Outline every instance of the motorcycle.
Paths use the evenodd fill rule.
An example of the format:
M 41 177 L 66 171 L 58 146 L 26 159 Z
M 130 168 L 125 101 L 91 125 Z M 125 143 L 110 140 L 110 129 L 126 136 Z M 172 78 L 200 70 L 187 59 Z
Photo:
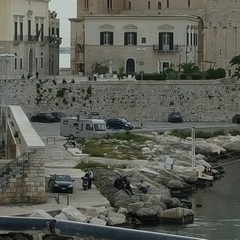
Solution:
M 89 187 L 89 177 L 83 176 L 85 177 L 80 178 L 82 179 L 82 186 L 84 190 L 87 190 Z

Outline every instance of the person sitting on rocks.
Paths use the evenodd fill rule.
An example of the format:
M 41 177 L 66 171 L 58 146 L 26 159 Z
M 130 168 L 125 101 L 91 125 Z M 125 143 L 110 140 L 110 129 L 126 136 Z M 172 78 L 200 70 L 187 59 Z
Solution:
M 124 176 L 123 179 L 124 185 L 124 189 L 125 189 L 127 193 L 131 193 L 133 196 L 134 194 L 130 185 L 130 181 L 128 180 L 126 176 Z
M 140 179 L 140 183 L 138 189 L 138 190 L 145 194 L 147 193 L 148 189 L 150 186 L 145 184 L 142 179 L 141 181 Z
M 118 189 L 119 190 L 124 190 L 124 183 L 123 178 L 124 177 L 120 176 L 114 181 L 114 187 Z

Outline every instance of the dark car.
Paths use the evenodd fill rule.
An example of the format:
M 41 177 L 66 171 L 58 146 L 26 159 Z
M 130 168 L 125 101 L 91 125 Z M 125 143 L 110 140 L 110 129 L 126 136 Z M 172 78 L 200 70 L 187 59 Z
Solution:
M 73 193 L 73 182 L 76 180 L 74 180 L 69 176 L 71 175 L 63 175 L 53 174 L 55 175 L 51 175 L 50 180 L 49 178 L 48 186 L 51 192 L 53 192 L 60 193 L 58 192 L 67 193 Z
M 240 114 L 235 114 L 232 118 L 232 123 L 240 123 Z
M 31 121 L 34 122 L 39 122 L 50 123 L 55 122 L 57 121 L 53 114 L 46 112 L 48 113 L 40 113 L 32 117 L 31 116 Z
M 133 123 L 131 123 L 125 119 L 123 118 L 111 118 L 113 119 L 108 119 L 106 123 L 106 127 L 109 129 L 117 129 L 132 130 L 134 128 L 132 124 Z
M 62 120 L 60 119 L 67 116 L 66 113 L 62 112 L 61 112 L 51 112 L 52 115 L 56 118 L 56 122 L 60 122 Z
M 172 112 L 174 113 L 170 113 L 168 117 L 168 122 L 175 123 L 182 123 L 183 120 L 181 114 L 178 112 Z

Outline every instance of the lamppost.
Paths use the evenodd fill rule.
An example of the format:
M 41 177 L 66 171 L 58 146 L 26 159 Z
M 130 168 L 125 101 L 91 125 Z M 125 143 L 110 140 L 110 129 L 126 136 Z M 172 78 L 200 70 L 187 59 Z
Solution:
M 50 59 L 49 57 L 51 64 L 50 63 L 51 71 L 51 72 L 54 76 L 54 81 L 56 78 L 56 61 L 54 60 L 57 60 L 58 65 L 59 63 L 59 45 L 61 44 L 62 40 L 63 39 L 57 36 L 51 36 L 49 39 L 49 43 L 51 48 L 50 55 Z
M 192 167 L 194 168 L 196 166 L 195 161 L 195 150 L 196 142 L 195 131 L 195 127 L 192 127 L 191 130 L 192 146 Z
M 141 123 L 140 125 L 142 128 L 143 124 L 143 119 L 144 113 L 143 115 L 144 111 L 143 112 L 144 108 L 144 101 L 143 86 L 143 73 L 144 75 L 143 68 L 144 63 L 143 58 L 143 52 L 146 51 L 146 48 L 137 48 L 137 51 L 141 51 L 141 62 L 140 60 L 139 65 L 141 65 L 141 100 L 142 98 L 141 103 Z
M 7 139 L 8 121 L 7 122 L 8 114 L 8 85 L 7 81 L 8 75 L 8 68 L 7 66 L 10 59 L 15 57 L 15 55 L 13 54 L 0 54 L 0 58 L 1 62 L 6 62 L 4 67 L 4 63 L 1 64 L 1 97 L 2 95 L 1 104 L 1 125 L 2 131 L 1 144 L 2 148 L 4 146 L 5 148 L 5 156 L 7 156 Z M 3 127 L 3 106 L 5 103 L 5 136 L 4 138 Z M 5 68 L 5 91 L 4 93 L 3 86 L 3 74 Z M 4 145 L 3 143 L 3 138 L 4 140 Z

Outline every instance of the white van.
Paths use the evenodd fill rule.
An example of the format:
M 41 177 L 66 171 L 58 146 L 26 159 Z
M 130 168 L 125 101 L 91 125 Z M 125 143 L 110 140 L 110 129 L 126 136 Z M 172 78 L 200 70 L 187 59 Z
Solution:
M 65 117 L 61 119 L 60 132 L 60 136 L 67 137 L 72 140 L 76 138 L 80 138 L 82 139 L 96 137 L 96 138 L 105 136 L 106 130 L 106 122 L 102 119 L 85 119 L 74 117 Z

